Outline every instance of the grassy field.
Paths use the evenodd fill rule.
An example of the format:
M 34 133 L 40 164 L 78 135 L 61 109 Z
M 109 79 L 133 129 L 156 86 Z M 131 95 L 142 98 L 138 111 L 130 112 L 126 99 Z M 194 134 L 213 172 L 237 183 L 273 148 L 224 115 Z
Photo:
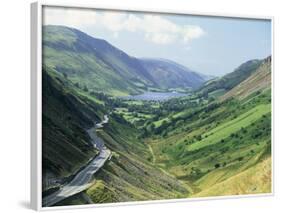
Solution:
M 118 107 L 120 108 L 115 108 L 115 110 L 114 112 L 118 114 L 124 118 L 125 120 L 134 125 L 137 125 L 138 122 L 145 122 L 145 120 L 150 119 L 154 116 L 151 114 L 136 112 L 132 112 L 128 111 L 128 109 L 124 107 Z M 138 105 L 140 105 L 139 103 Z
M 207 94 L 211 97 L 217 98 L 225 94 L 226 92 L 226 90 L 224 89 L 220 89 L 213 91 Z
M 255 193 L 270 192 L 270 175 L 269 165 L 264 171 L 263 167 L 269 164 L 270 160 L 271 128 L 271 106 L 268 102 L 270 99 L 270 91 L 267 90 L 262 93 L 247 98 L 240 102 L 234 101 L 227 102 L 217 105 L 208 111 L 209 115 L 206 120 L 204 111 L 200 111 L 189 118 L 190 122 L 185 124 L 180 127 L 175 126 L 171 132 L 167 137 L 162 137 L 150 138 L 146 141 L 153 151 L 155 164 L 189 185 L 193 188 L 195 193 L 190 196 L 209 196 L 223 194 L 235 194 L 244 192 Z M 263 170 L 264 174 L 259 177 L 253 176 L 252 184 L 242 183 L 244 187 L 240 186 L 241 191 L 230 190 L 235 188 L 235 181 L 240 180 L 248 175 L 254 174 L 255 170 Z M 221 190 L 211 193 L 210 186 L 219 187 L 227 183 L 231 183 L 222 194 Z M 263 177 L 267 179 L 263 182 L 259 179 Z M 184 131 L 176 131 L 179 127 Z M 254 187 L 255 184 L 260 184 L 259 187 Z M 182 116 L 186 113 L 179 113 Z M 257 178 L 257 182 L 253 181 Z M 237 105 L 242 106 L 238 108 Z
M 218 143 L 223 139 L 230 136 L 231 134 L 236 132 L 242 128 L 250 125 L 264 115 L 265 115 L 271 111 L 271 106 L 272 105 L 269 104 L 265 105 L 260 105 L 252 109 L 247 112 L 242 114 L 236 118 L 227 122 L 226 122 L 211 130 L 201 135 L 205 139 L 203 139 L 195 143 L 188 146 L 187 149 L 190 151 L 198 149 L 211 145 L 215 143 Z

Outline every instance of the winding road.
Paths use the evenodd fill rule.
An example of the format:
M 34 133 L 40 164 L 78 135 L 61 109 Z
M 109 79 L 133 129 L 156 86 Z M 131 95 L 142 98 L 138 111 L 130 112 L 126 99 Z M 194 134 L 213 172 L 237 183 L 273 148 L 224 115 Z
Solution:
M 111 151 L 105 146 L 103 140 L 96 135 L 96 129 L 102 128 L 104 124 L 108 123 L 109 117 L 105 114 L 103 119 L 100 123 L 98 123 L 93 127 L 87 130 L 87 134 L 88 133 L 94 146 L 99 150 L 98 156 L 93 159 L 89 164 L 74 177 L 72 181 L 65 185 L 61 187 L 58 191 L 51 194 L 47 196 L 42 199 L 42 204 L 44 207 L 51 206 L 67 198 L 83 191 L 90 187 L 91 185 L 92 176 L 101 168 L 111 155 Z

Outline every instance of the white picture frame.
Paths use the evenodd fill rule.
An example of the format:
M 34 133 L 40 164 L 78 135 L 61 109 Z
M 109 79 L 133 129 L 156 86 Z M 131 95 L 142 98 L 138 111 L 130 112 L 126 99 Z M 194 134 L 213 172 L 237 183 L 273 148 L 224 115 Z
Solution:
M 231 14 L 195 12 L 182 10 L 161 10 L 148 8 L 111 7 L 101 4 L 95 3 L 88 5 L 77 3 L 72 3 L 56 4 L 52 2 L 44 1 L 39 1 L 31 4 L 31 205 L 32 209 L 40 211 L 43 210 L 71 209 L 87 208 L 108 206 L 131 205 L 153 203 L 180 202 L 185 202 L 218 199 L 241 198 L 247 197 L 274 196 L 274 117 L 274 50 L 274 17 L 268 16 L 252 16 Z M 42 8 L 45 6 L 66 7 L 99 9 L 110 10 L 133 11 L 158 13 L 181 14 L 192 15 L 209 16 L 224 17 L 239 18 L 262 19 L 270 20 L 272 24 L 271 31 L 272 39 L 271 45 L 272 53 L 272 125 L 272 132 L 271 136 L 272 150 L 272 193 L 249 195 L 237 195 L 218 197 L 194 198 L 164 200 L 148 201 L 143 201 L 102 204 L 95 204 L 72 206 L 50 207 L 42 207 L 42 137 L 42 61 Z

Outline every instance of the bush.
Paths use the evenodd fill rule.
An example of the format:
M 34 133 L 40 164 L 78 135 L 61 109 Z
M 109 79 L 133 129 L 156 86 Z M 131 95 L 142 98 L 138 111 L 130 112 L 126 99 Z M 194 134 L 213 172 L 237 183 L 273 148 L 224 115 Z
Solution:
M 85 85 L 83 89 L 85 92 L 88 92 L 88 89 L 86 85 Z
M 214 167 L 216 168 L 216 169 L 220 167 L 220 164 L 218 163 L 216 164 L 215 165 Z
M 241 157 L 240 157 L 239 156 L 238 161 L 241 161 L 245 158 Z
M 195 135 L 196 140 L 201 141 L 202 140 L 202 136 L 201 135 L 197 135 L 196 137 Z
M 242 126 L 241 130 L 243 134 L 247 133 L 247 130 L 243 127 Z
M 80 88 L 80 86 L 78 82 L 74 84 L 77 88 Z

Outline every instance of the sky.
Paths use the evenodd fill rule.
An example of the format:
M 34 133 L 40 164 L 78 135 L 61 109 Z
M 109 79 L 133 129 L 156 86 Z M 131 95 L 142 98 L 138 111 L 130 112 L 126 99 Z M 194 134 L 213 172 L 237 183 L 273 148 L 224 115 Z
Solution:
M 56 7 L 44 7 L 43 12 L 43 25 L 62 25 L 76 28 L 96 38 L 104 39 L 116 47 L 124 51 L 129 55 L 140 58 L 163 58 L 175 61 L 195 71 L 208 75 L 217 76 L 221 76 L 232 71 L 240 65 L 245 62 L 252 59 L 261 59 L 271 55 L 271 20 L 229 18 L 205 16 L 180 15 L 170 14 L 134 12 L 99 10 Z

